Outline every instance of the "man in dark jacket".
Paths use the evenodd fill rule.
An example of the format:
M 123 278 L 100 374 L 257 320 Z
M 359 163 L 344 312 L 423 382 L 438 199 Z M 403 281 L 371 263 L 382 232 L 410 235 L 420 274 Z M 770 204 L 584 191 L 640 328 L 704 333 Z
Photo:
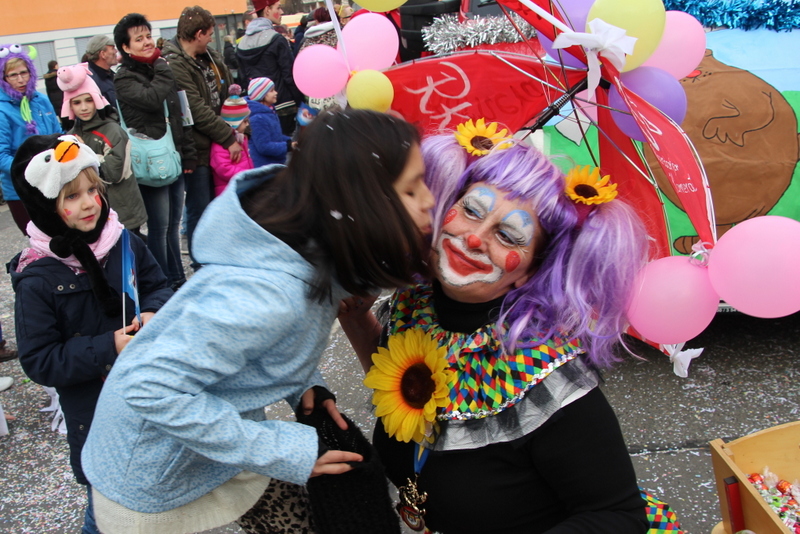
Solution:
M 169 63 L 179 88 L 185 91 L 194 124 L 192 130 L 197 152 L 197 169 L 186 177 L 187 238 L 191 257 L 192 238 L 194 230 L 204 210 L 213 197 L 212 177 L 210 166 L 210 146 L 213 141 L 228 149 L 232 163 L 238 163 L 243 148 L 235 139 L 235 131 L 219 116 L 222 104 L 228 96 L 228 88 L 232 83 L 231 74 L 220 54 L 207 46 L 212 41 L 215 20 L 210 12 L 198 6 L 184 8 L 179 20 L 176 36 L 164 44 L 162 53 Z M 198 267 L 192 256 L 193 268 Z
M 105 35 L 97 35 L 91 38 L 86 48 L 86 57 L 94 80 L 100 89 L 101 93 L 108 101 L 112 107 L 116 106 L 116 96 L 114 84 L 114 73 L 110 68 L 118 64 L 117 51 L 113 40 L 109 37 Z
M 278 96 L 278 101 L 275 106 L 283 133 L 291 136 L 294 131 L 297 107 L 303 100 L 303 95 L 296 86 L 292 74 L 294 57 L 289 42 L 274 29 L 274 25 L 280 24 L 283 10 L 278 0 L 252 0 L 258 18 L 250 23 L 237 48 L 237 56 L 239 67 L 239 75 L 243 86 L 249 83 L 253 78 L 266 77 L 274 81 Z

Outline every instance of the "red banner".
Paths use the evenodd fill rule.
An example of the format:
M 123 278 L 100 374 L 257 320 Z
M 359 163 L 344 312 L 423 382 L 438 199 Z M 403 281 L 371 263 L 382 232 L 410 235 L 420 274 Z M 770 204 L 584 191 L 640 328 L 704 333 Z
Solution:
M 492 50 L 477 50 L 429 58 L 401 64 L 384 72 L 391 81 L 395 92 L 392 109 L 408 121 L 417 124 L 428 134 L 454 130 L 458 124 L 470 119 L 485 118 L 487 122 L 499 122 L 512 132 L 516 132 L 564 94 L 564 83 L 571 87 L 585 77 L 585 72 L 543 63 L 534 57 Z
M 642 220 L 651 239 L 650 258 L 655 259 L 671 255 L 671 251 L 663 206 L 655 187 L 646 177 L 647 172 L 632 140 L 617 127 L 608 108 L 608 92 L 604 89 L 598 89 L 596 93 L 598 106 L 598 140 L 600 155 L 601 173 L 610 175 L 613 182 L 618 184 L 619 196 L 635 209 Z
M 625 89 L 620 80 L 618 71 L 607 61 L 603 65 L 605 77 L 615 85 L 647 140 L 701 240 L 712 246 L 716 241 L 716 231 L 711 193 L 705 172 L 691 142 L 681 128 L 670 119 L 635 93 Z

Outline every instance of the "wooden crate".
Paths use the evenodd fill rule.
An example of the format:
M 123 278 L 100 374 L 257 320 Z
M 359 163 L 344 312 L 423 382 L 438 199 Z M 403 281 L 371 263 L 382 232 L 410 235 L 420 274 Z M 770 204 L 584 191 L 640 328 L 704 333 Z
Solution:
M 780 478 L 793 482 L 800 477 L 800 420 L 766 429 L 727 443 L 719 439 L 710 442 L 712 459 L 724 528 L 727 534 L 733 534 L 725 490 L 724 479 L 733 476 L 738 480 L 745 527 L 759 534 L 793 534 L 771 509 L 748 480 L 747 476 L 752 473 L 761 473 L 766 466 Z

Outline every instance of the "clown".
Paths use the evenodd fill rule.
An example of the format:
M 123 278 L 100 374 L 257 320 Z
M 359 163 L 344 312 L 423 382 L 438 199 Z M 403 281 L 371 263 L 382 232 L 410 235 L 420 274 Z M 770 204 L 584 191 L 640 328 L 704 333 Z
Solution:
M 0 82 L 0 159 L 0 182 L 4 199 L 9 207 L 15 222 L 21 231 L 27 235 L 25 228 L 30 220 L 21 202 L 12 182 L 10 172 L 13 159 L 18 148 L 27 137 L 37 134 L 53 134 L 61 132 L 61 125 L 57 114 L 46 96 L 36 91 L 37 75 L 32 59 L 36 56 L 34 47 L 27 47 L 28 51 L 18 44 L 0 45 L 0 67 L 4 76 Z
M 377 353 L 358 349 L 367 346 L 354 332 L 376 333 L 377 318 L 348 308 L 340 319 L 368 373 L 364 384 L 373 389 L 378 421 L 373 439 L 391 480 L 400 490 L 399 514 L 412 529 L 459 534 L 498 532 L 588 532 L 641 533 L 648 529 L 645 506 L 616 416 L 599 388 L 598 370 L 618 360 L 614 351 L 626 324 L 624 313 L 635 274 L 648 257 L 645 231 L 632 209 L 618 200 L 606 177 L 578 189 L 547 158 L 533 148 L 504 139 L 477 139 L 487 149 L 478 155 L 464 147 L 476 145 L 462 135 L 442 135 L 423 141 L 427 182 L 436 199 L 433 217 L 432 280 L 394 294 Z

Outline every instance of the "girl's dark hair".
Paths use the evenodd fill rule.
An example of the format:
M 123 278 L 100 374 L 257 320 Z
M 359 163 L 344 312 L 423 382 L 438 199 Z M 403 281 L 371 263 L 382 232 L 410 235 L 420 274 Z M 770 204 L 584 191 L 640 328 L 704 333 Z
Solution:
M 113 32 L 115 44 L 117 49 L 123 58 L 127 58 L 130 56 L 123 50 L 123 45 L 130 47 L 130 38 L 129 29 L 142 27 L 146 27 L 148 30 L 152 30 L 152 26 L 144 16 L 138 13 L 130 13 L 121 18 L 115 27 Z
M 419 132 L 409 123 L 382 113 L 365 110 L 322 112 L 301 134 L 298 147 L 286 169 L 278 173 L 275 178 L 245 193 L 241 200 L 244 210 L 255 222 L 293 248 L 316 268 L 316 277 L 308 297 L 321 302 L 331 297 L 332 284 L 336 280 L 348 293 L 364 296 L 381 288 L 397 287 L 413 283 L 415 274 L 427 274 L 427 248 L 422 237 L 392 186 L 405 169 L 411 148 L 420 143 Z

